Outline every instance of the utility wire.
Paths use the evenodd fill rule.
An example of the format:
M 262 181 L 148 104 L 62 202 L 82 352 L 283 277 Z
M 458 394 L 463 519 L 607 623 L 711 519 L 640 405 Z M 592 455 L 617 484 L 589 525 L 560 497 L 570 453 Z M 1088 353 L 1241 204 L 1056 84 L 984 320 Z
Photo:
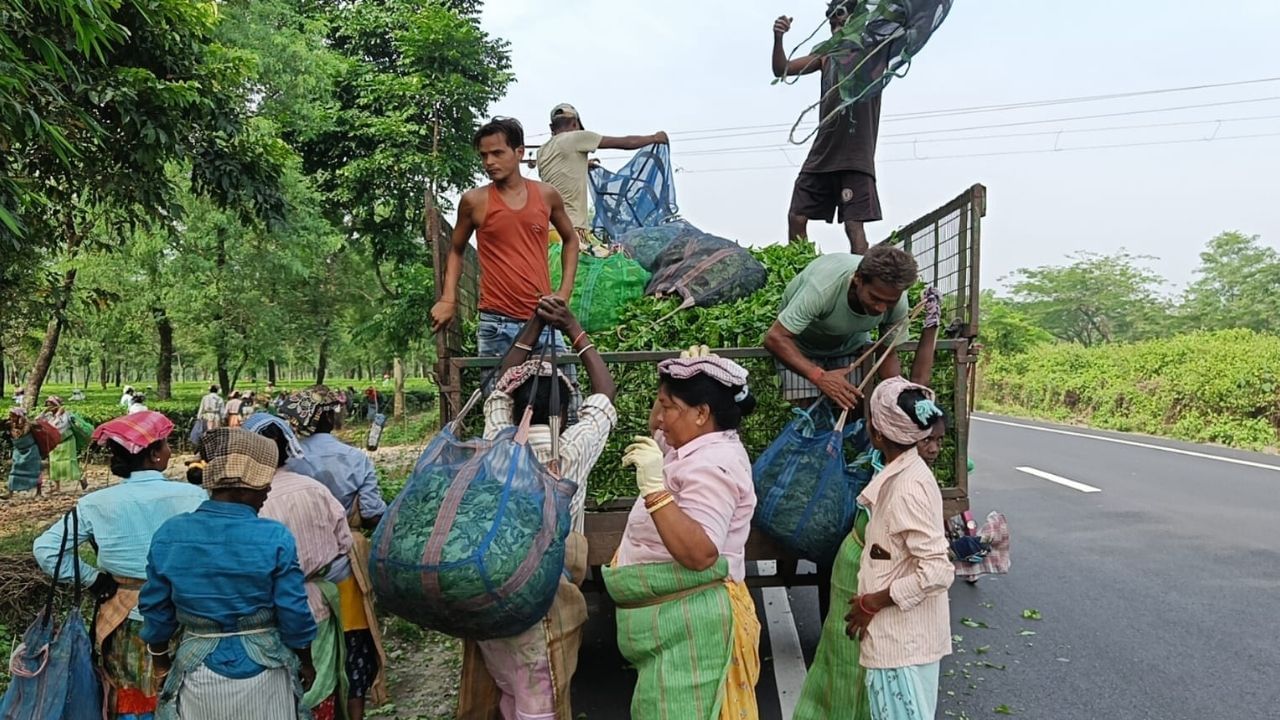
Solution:
M 1280 82 L 1280 76 L 1244 80 L 1139 90 L 1095 95 L 1057 98 L 999 104 L 937 109 L 884 115 L 885 120 L 907 120 L 1013 110 L 1092 102 L 1100 102 L 1146 96 Z M 708 135 L 712 137 L 724 137 L 726 133 L 742 131 L 785 129 L 791 127 L 792 122 L 672 131 L 667 132 L 672 137 L 692 135 Z M 549 137 L 549 133 L 544 132 L 528 137 L 534 139 Z
M 877 163 L 916 162 L 938 160 L 1023 155 L 1132 148 L 1158 146 L 1217 143 L 1226 141 L 1280 137 L 1280 132 L 1250 134 L 1176 140 L 1093 145 L 1026 150 L 1000 151 L 981 153 L 971 153 L 916 157 L 878 159 Z M 795 169 L 801 165 L 793 163 L 761 166 L 694 169 L 680 169 L 680 173 L 691 174 L 756 171 L 780 169 Z

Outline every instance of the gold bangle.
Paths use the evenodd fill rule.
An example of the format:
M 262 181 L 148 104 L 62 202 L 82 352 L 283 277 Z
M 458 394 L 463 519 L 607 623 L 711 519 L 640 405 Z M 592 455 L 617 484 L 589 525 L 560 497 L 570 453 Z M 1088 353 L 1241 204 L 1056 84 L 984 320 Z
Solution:
M 671 497 L 670 491 L 662 490 L 656 493 L 652 493 L 653 497 L 645 497 L 645 503 L 646 507 L 650 507 L 667 498 Z
M 584 347 L 576 353 L 579 358 L 581 358 L 583 354 L 589 350 L 594 349 L 594 344 L 590 343 Z
M 646 506 L 646 509 L 650 515 L 670 504 L 674 503 L 674 497 L 669 496 L 651 506 Z
M 514 347 L 518 348 L 527 352 L 532 352 L 533 348 L 531 346 L 518 342 L 514 342 Z

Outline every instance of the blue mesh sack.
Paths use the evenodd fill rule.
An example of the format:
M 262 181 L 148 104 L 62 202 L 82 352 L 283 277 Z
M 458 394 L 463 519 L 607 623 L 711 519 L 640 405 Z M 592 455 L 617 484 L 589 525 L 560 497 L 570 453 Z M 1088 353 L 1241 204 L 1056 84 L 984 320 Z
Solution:
M 618 172 L 612 172 L 599 165 L 594 165 L 588 173 L 595 209 L 593 230 L 611 241 L 636 228 L 656 226 L 678 214 L 672 175 L 669 145 L 648 145 L 641 149 Z
M 613 242 L 623 247 L 629 255 L 647 271 L 651 273 L 656 270 L 659 257 L 669 245 L 684 237 L 702 235 L 700 231 L 685 220 L 673 220 L 656 226 L 636 228 L 614 238 Z
M 101 685 L 92 660 L 90 639 L 80 610 L 82 586 L 76 554 L 70 546 L 72 537 L 78 537 L 78 513 L 74 508 L 63 519 L 63 541 L 58 554 L 53 575 L 58 576 L 64 560 L 72 563 L 75 569 L 73 601 L 65 619 L 59 626 L 54 619 L 56 580 L 51 586 L 45 608 L 27 629 L 9 661 L 11 681 L 0 703 L 0 720 L 99 720 L 103 717 Z
M 753 523 L 785 549 L 800 557 L 820 563 L 828 563 L 833 560 L 842 542 L 853 526 L 857 496 L 870 480 L 871 468 L 866 463 L 846 464 L 844 448 L 846 441 L 851 442 L 860 456 L 871 445 L 862 419 L 850 425 L 845 423 L 845 414 L 834 417 L 826 400 L 820 400 L 807 410 L 795 410 L 797 416 L 753 464 L 753 479 L 758 500 Z
M 560 478 L 537 460 L 528 442 L 529 412 L 519 427 L 510 428 L 491 440 L 460 440 L 456 433 L 464 416 L 479 397 L 478 391 L 457 419 L 438 434 L 426 447 L 402 493 L 394 500 L 373 536 L 369 570 L 379 603 L 386 610 L 420 626 L 464 639 L 479 640 L 514 636 L 539 622 L 551 608 L 564 568 L 565 540 L 570 529 L 569 505 L 577 484 Z M 553 406 L 557 403 L 558 382 L 553 384 Z M 558 436 L 557 419 L 553 419 L 552 437 Z

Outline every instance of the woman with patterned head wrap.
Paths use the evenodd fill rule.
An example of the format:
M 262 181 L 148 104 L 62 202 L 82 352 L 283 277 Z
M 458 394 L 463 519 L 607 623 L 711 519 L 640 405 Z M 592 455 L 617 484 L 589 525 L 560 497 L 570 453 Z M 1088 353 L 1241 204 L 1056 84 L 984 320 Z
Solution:
M 859 497 L 859 504 L 869 513 L 857 581 L 858 594 L 850 600 L 846 634 L 860 641 L 859 661 L 863 669 L 872 720 L 923 720 L 935 717 L 940 659 L 951 653 L 948 590 L 955 577 L 942 524 L 943 503 L 937 482 L 916 447 L 944 417 L 929 389 L 900 377 L 879 384 L 870 400 L 872 442 L 885 456 L 885 465 Z M 825 633 L 823 642 L 835 641 Z
M 317 681 L 303 699 L 303 704 L 312 711 L 313 720 L 334 720 L 339 707 L 347 707 L 347 679 L 345 671 L 345 648 L 337 583 L 350 578 L 351 570 L 348 554 L 354 544 L 344 508 L 325 487 L 315 480 L 286 469 L 287 460 L 304 456 L 301 445 L 289 424 L 280 418 L 262 412 L 248 416 L 242 427 L 273 441 L 278 449 L 277 467 L 266 502 L 259 513 L 260 517 L 278 520 L 289 529 L 296 541 L 300 567 L 305 577 L 308 603 L 318 625 L 317 637 L 312 645 L 313 661 L 317 671 Z
M 686 357 L 660 362 L 657 406 L 654 411 L 655 438 L 639 437 L 628 449 L 622 463 L 635 466 L 640 496 L 630 514 L 615 561 L 603 569 L 605 583 L 617 606 L 618 642 L 623 655 L 638 668 L 639 677 L 631 705 L 632 718 L 675 717 L 702 720 L 758 717 L 753 688 L 759 676 L 759 627 L 753 603 L 745 585 L 745 547 L 756 502 L 749 459 L 737 432 L 744 416 L 755 410 L 755 400 L 748 388 L 748 372 L 736 363 L 695 347 Z
M 57 446 L 49 455 L 49 466 L 48 477 L 53 483 L 53 492 L 59 492 L 63 481 L 79 483 L 83 489 L 87 486 L 78 462 L 79 446 L 74 437 L 71 426 L 73 419 L 60 396 L 50 396 L 46 402 L 46 411 L 39 417 L 57 428 L 62 438 Z
M 605 363 L 563 299 L 551 296 L 540 301 L 535 316 L 522 328 L 498 373 L 500 379 L 485 404 L 484 437 L 491 439 L 519 424 L 527 408 L 532 413 L 528 444 L 544 467 L 557 459 L 560 477 L 578 485 L 570 504 L 572 526 L 565 543 L 565 569 L 552 607 L 542 621 L 513 637 L 465 643 L 458 718 L 488 718 L 498 716 L 523 720 L 574 720 L 569 693 L 588 610 L 579 585 L 585 577 L 587 545 L 583 530 L 587 478 L 602 452 L 618 417 L 612 401 L 617 389 Z M 528 357 L 549 324 L 572 341 L 590 380 L 592 393 L 578 408 L 577 424 L 566 426 L 572 390 L 569 379 L 549 362 Z M 559 383 L 559 406 L 551 405 L 551 383 Z M 559 432 L 559 456 L 553 453 L 552 432 Z
M 353 534 L 353 545 L 350 555 L 351 576 L 338 583 L 345 643 L 349 699 L 348 716 L 353 720 L 361 720 L 366 700 L 376 705 L 386 701 L 385 674 L 386 658 L 373 605 L 372 585 L 367 574 L 369 542 L 359 529 L 376 527 L 386 509 L 373 463 L 363 451 L 345 444 L 331 434 L 337 423 L 338 399 L 327 386 L 318 385 L 292 394 L 280 408 L 280 414 L 300 437 L 300 444 L 305 457 L 290 458 L 286 467 L 290 470 L 315 479 L 327 488 L 342 505 Z
M 98 604 L 94 641 L 108 695 L 106 707 L 109 719 L 149 720 L 156 709 L 160 681 L 141 636 L 142 616 L 137 608 L 139 592 L 146 577 L 147 557 L 154 534 L 167 519 L 195 510 L 207 497 L 203 490 L 190 484 L 168 481 L 163 474 L 171 455 L 167 440 L 174 425 L 161 413 L 148 412 L 117 418 L 98 427 L 92 435 L 92 441 L 106 447 L 111 453 L 111 472 L 123 482 L 85 495 L 77 503 L 78 533 L 69 543 L 73 548 L 91 542 L 96 548 L 96 568 L 81 561 L 80 575 Z M 38 563 L 46 573 L 53 575 L 66 526 L 58 520 L 34 542 L 33 552 Z M 64 563 L 56 580 L 72 583 L 75 569 Z
M 144 619 L 141 635 L 159 671 L 165 675 L 157 716 L 160 720 L 296 720 L 310 716 L 300 702 L 316 676 L 309 649 L 317 630 L 308 602 L 294 538 L 284 524 L 257 516 L 270 491 L 278 460 L 278 446 L 266 438 L 241 429 L 219 428 L 204 434 L 199 451 L 206 464 L 203 481 L 211 496 L 193 512 L 168 519 L 153 536 L 139 607 Z M 173 640 L 178 639 L 177 652 L 171 655 Z

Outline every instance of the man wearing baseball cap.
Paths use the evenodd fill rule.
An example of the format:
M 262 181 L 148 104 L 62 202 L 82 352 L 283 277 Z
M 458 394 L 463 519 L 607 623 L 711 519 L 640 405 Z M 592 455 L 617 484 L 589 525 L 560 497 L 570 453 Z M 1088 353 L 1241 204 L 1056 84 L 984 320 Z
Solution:
M 579 112 L 567 102 L 553 107 L 550 116 L 551 138 L 538 149 L 536 165 L 541 180 L 555 187 L 563 198 L 566 210 L 584 246 L 590 244 L 588 212 L 588 154 L 599 149 L 637 150 L 648 145 L 669 143 L 665 132 L 660 131 L 651 135 L 639 135 L 612 137 L 585 130 Z

